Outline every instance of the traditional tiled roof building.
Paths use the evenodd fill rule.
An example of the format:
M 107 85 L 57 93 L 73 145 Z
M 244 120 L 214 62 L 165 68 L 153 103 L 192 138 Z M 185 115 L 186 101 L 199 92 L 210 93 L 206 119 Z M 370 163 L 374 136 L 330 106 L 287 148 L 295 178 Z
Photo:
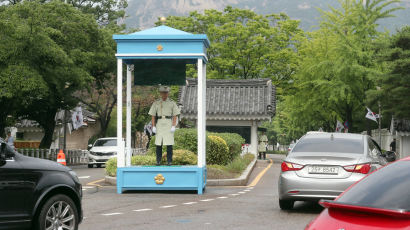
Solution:
M 276 104 L 276 90 L 270 79 L 225 80 L 215 79 L 208 79 L 206 85 L 207 85 L 206 94 L 206 108 L 207 130 L 212 131 L 221 131 L 236 132 L 242 135 L 251 146 L 250 151 L 256 153 L 257 139 L 257 128 L 262 121 L 270 121 L 275 114 Z M 182 107 L 181 112 L 181 118 L 195 121 L 197 114 L 197 83 L 196 79 L 187 79 L 187 85 L 180 88 L 179 103 Z

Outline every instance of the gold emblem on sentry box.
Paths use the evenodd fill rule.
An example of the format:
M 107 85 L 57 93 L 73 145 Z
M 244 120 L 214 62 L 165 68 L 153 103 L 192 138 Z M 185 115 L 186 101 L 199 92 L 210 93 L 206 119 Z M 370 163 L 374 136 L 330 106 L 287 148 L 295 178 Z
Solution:
M 165 180 L 165 179 L 162 174 L 158 174 L 158 175 L 154 177 L 156 184 L 163 184 Z
M 158 51 L 162 51 L 163 49 L 163 47 L 160 43 L 158 46 L 157 44 L 157 49 Z

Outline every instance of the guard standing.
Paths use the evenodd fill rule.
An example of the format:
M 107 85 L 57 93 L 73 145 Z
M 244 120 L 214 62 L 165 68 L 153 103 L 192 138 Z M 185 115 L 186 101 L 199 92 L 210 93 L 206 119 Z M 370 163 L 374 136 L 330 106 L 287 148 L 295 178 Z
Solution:
M 262 135 L 259 136 L 259 141 L 258 150 L 259 154 L 258 158 L 261 159 L 263 157 L 264 160 L 266 160 L 266 155 L 268 140 L 267 136 L 265 135 L 265 131 L 262 131 Z
M 161 98 L 153 103 L 148 114 L 152 116 L 152 130 L 156 135 L 155 146 L 156 144 L 156 156 L 157 166 L 160 165 L 162 156 L 162 147 L 163 145 L 167 146 L 167 162 L 168 166 L 172 164 L 172 160 L 174 140 L 174 134 L 176 126 L 177 117 L 180 113 L 180 111 L 176 104 L 173 100 L 168 98 L 170 88 L 167 86 L 160 86 L 159 90 Z

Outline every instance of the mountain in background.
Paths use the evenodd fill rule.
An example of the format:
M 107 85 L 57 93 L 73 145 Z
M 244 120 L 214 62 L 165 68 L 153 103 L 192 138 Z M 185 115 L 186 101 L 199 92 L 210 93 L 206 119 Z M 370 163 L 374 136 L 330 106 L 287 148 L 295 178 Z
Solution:
M 221 11 L 228 5 L 238 8 L 249 9 L 259 14 L 285 13 L 293 19 L 297 19 L 301 21 L 301 28 L 310 31 L 315 29 L 318 24 L 320 14 L 317 8 L 325 10 L 329 10 L 329 6 L 339 8 L 340 6 L 337 0 L 128 0 L 128 8 L 126 9 L 127 17 L 125 21 L 127 28 L 132 29 L 136 28 L 143 29 L 153 27 L 158 18 L 162 16 L 166 17 L 170 15 L 181 16 L 187 16 L 192 11 L 202 12 L 206 9 L 216 9 Z M 394 5 L 406 8 L 395 12 L 396 17 L 381 20 L 379 29 L 382 30 L 386 29 L 392 32 L 404 25 L 408 25 L 410 21 L 410 0 L 402 0 L 402 2 Z

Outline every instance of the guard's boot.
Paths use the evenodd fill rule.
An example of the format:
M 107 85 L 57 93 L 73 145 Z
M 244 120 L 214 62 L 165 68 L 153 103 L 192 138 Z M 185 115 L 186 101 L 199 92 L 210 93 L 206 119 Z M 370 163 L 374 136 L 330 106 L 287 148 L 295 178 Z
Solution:
M 263 155 L 263 159 L 266 160 L 266 152 L 264 152 Z
M 261 159 L 261 153 L 258 153 L 258 159 Z

